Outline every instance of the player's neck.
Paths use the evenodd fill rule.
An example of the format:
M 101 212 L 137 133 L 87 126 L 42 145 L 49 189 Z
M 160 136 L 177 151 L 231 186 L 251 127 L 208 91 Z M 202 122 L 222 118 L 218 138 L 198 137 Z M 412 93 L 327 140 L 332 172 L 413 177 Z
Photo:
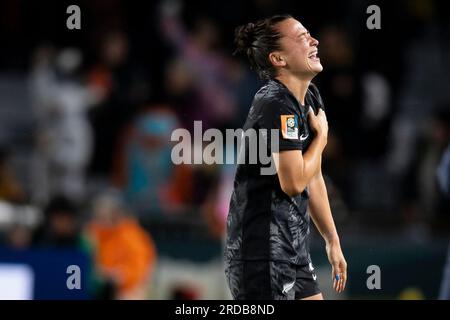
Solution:
M 303 105 L 305 104 L 305 98 L 308 88 L 310 84 L 311 80 L 305 79 L 299 79 L 297 76 L 289 75 L 282 74 L 276 77 L 276 78 L 286 86 L 300 103 Z

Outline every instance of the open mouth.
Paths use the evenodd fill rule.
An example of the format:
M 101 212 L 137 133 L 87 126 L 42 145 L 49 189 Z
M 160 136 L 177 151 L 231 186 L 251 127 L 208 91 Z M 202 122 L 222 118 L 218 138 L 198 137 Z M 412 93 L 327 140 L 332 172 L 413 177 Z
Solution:
M 308 58 L 314 61 L 320 61 L 320 58 L 318 56 L 318 50 L 317 50 L 313 51 L 313 52 L 309 54 Z

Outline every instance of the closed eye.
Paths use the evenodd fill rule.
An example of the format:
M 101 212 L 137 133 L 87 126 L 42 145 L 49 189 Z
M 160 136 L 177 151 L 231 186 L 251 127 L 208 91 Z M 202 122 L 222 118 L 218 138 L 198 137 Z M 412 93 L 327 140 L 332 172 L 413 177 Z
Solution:
M 304 31 L 306 32 L 303 32 L 299 34 L 299 38 L 302 38 L 304 36 L 308 36 L 309 37 L 310 36 L 310 32 L 308 31 Z

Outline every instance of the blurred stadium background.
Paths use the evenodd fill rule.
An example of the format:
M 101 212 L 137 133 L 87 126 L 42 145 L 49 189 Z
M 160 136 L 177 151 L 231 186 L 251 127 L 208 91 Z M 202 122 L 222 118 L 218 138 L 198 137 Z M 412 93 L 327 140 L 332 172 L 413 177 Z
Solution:
M 192 130 L 193 120 L 203 120 L 203 128 L 239 128 L 243 123 L 253 96 L 260 84 L 242 59 L 233 56 L 233 31 L 237 25 L 277 13 L 290 13 L 299 19 L 320 41 L 320 56 L 326 70 L 315 79 L 324 99 L 331 130 L 324 160 L 326 178 L 332 207 L 349 267 L 349 283 L 345 294 L 336 297 L 331 290 L 330 270 L 320 238 L 312 231 L 312 255 L 326 299 L 437 299 L 441 288 L 450 230 L 450 200 L 444 193 L 449 170 L 443 158 L 450 136 L 450 22 L 443 1 L 431 0 L 366 1 L 291 1 L 269 0 L 235 1 L 123 1 L 117 0 L 53 1 L 3 0 L 0 9 L 0 299 L 230 299 L 221 261 L 228 203 L 234 171 L 234 165 L 172 165 L 170 135 L 175 128 L 183 127 Z M 366 8 L 373 3 L 381 7 L 382 30 L 366 29 Z M 66 29 L 67 7 L 73 3 L 81 7 L 81 30 Z M 366 285 L 368 265 L 381 267 L 381 290 L 369 290 Z M 69 265 L 79 265 L 81 272 L 81 290 L 69 290 L 66 285 Z

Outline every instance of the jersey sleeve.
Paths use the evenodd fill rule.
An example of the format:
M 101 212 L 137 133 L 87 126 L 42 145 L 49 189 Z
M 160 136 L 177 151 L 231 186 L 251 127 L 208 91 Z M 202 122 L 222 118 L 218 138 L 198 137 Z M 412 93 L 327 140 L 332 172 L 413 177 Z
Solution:
M 260 122 L 260 128 L 268 130 L 267 135 L 271 136 L 271 130 L 276 129 L 278 130 L 278 147 L 279 151 L 292 150 L 303 150 L 303 144 L 301 138 L 302 128 L 304 124 L 299 112 L 296 111 L 289 100 L 274 99 L 263 102 Z

